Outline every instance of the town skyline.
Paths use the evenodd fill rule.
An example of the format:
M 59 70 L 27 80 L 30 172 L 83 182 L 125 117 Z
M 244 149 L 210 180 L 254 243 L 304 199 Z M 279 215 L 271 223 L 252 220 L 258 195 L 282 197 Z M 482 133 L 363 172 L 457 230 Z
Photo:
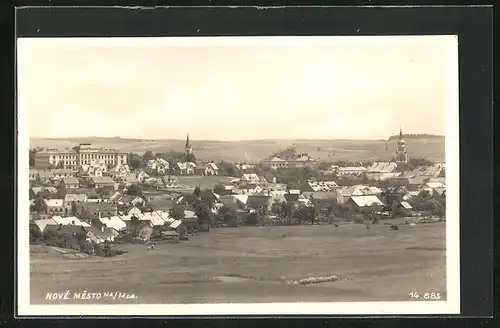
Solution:
M 448 76 L 453 67 L 449 56 L 456 53 L 456 38 L 443 36 L 424 37 L 347 37 L 315 38 L 198 38 L 141 38 L 149 40 L 118 40 L 114 38 L 45 39 L 19 39 L 18 44 L 18 68 L 19 112 L 26 113 L 31 138 L 84 138 L 83 135 L 158 140 L 181 140 L 188 133 L 196 140 L 231 141 L 288 139 L 299 140 L 381 140 L 398 133 L 400 125 L 407 134 L 418 133 L 444 135 L 445 110 L 450 98 L 450 87 L 456 84 Z

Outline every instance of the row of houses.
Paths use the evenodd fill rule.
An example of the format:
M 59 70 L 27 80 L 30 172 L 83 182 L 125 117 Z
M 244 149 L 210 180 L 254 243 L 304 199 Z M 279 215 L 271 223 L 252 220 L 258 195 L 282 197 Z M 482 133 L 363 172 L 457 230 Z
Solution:
M 69 229 L 73 233 L 78 232 L 84 234 L 88 240 L 97 244 L 102 243 L 107 241 L 112 242 L 119 236 L 132 230 L 136 231 L 138 237 L 143 240 L 149 239 L 154 230 L 159 227 L 174 231 L 181 235 L 185 233 L 185 225 L 183 221 L 170 218 L 167 212 L 162 211 L 142 212 L 135 207 L 126 214 L 107 216 L 101 216 L 88 222 L 84 220 L 80 220 L 77 216 L 53 216 L 49 218 L 32 221 L 30 224 L 33 229 L 37 229 L 39 233 L 45 235 L 50 231 L 66 233 Z M 186 211 L 185 216 L 187 221 L 195 219 L 194 211 Z
M 335 165 L 331 167 L 331 170 L 339 176 L 344 176 L 348 175 L 357 176 L 365 176 L 369 179 L 376 180 L 384 180 L 410 177 L 424 180 L 430 178 L 445 177 L 445 164 L 441 163 L 435 164 L 431 166 L 419 167 L 410 171 L 401 170 L 396 162 L 374 162 L 371 166 L 367 167 L 362 166 L 342 167 Z

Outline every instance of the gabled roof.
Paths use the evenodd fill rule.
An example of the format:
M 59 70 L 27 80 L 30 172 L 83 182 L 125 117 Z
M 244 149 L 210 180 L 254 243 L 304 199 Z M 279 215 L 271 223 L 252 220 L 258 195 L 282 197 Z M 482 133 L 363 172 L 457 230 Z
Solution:
M 102 202 L 97 202 L 95 203 L 91 202 L 87 202 L 86 204 L 85 202 L 85 207 L 91 211 L 109 212 L 113 212 L 117 210 L 118 209 L 114 206 L 108 203 Z
M 95 184 L 114 184 L 114 182 L 112 178 L 107 176 L 102 176 L 104 177 L 93 177 L 92 180 Z
M 36 195 L 43 190 L 45 189 L 42 187 L 32 187 L 31 189 L 34 194 Z
M 246 205 L 247 201 L 249 196 L 247 195 L 233 195 L 232 197 L 243 204 Z
M 270 198 L 270 196 L 264 195 L 250 195 L 247 200 L 247 201 L 246 205 L 251 208 L 256 209 L 260 208 L 261 207 L 266 207 Z
M 403 200 L 400 204 L 404 207 L 402 208 L 408 209 L 412 209 L 412 207 L 408 202 L 404 201 Z
M 172 222 L 169 227 L 170 228 L 176 229 L 178 227 L 182 224 L 182 220 L 176 220 Z
M 57 188 L 53 187 L 44 187 L 44 190 L 52 194 L 56 194 L 58 192 Z
M 361 196 L 351 196 L 350 198 L 357 206 L 362 207 L 372 206 L 377 205 L 379 206 L 384 205 L 382 201 L 376 196 L 372 195 L 365 195 Z
M 65 217 L 57 216 L 53 216 L 52 218 L 56 223 L 56 224 L 65 226 L 66 225 L 70 225 L 86 227 L 90 226 L 89 224 L 80 220 L 76 217 L 72 216 L 73 217 Z
M 372 172 L 389 173 L 393 172 L 397 167 L 397 164 L 394 162 L 374 162 L 367 170 L 368 172 Z
M 66 177 L 62 179 L 62 182 L 65 184 L 79 184 L 79 180 L 77 178 L 73 177 Z
M 73 171 L 70 169 L 52 169 L 51 171 L 54 175 L 59 174 L 59 175 L 62 174 L 73 174 Z
M 54 177 L 54 176 L 53 172 L 49 171 L 39 171 L 38 174 L 41 180 L 42 179 L 49 179 Z
M 194 211 L 189 210 L 185 210 L 184 212 L 185 214 L 185 218 L 189 219 L 193 218 L 197 218 L 197 217 Z
M 54 219 L 50 218 L 48 219 L 36 220 L 32 221 L 40 230 L 42 233 L 46 227 L 46 226 L 53 225 L 51 226 L 56 226 L 58 225 Z
M 85 194 L 77 194 L 69 193 L 65 195 L 64 202 L 67 203 L 74 202 L 72 201 L 78 202 L 82 202 L 82 203 L 87 201 L 87 195 Z
M 208 163 L 207 166 L 211 167 L 213 170 L 217 171 L 218 169 L 217 165 L 214 163 Z
M 64 200 L 62 199 L 46 199 L 44 200 L 47 207 L 62 207 L 64 203 Z
M 112 228 L 118 231 L 126 229 L 127 225 L 126 224 L 120 217 L 116 216 L 113 216 L 109 217 L 102 217 L 99 219 L 101 223 L 106 224 L 106 225 L 108 228 Z

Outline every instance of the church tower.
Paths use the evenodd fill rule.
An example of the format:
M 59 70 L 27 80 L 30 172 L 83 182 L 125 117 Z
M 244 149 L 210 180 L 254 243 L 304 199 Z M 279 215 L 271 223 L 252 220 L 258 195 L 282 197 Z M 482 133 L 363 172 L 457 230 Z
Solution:
M 397 143 L 396 158 L 396 163 L 399 165 L 406 165 L 408 162 L 408 158 L 406 142 L 403 139 L 403 133 L 401 127 L 400 129 L 399 138 Z
M 187 137 L 185 145 L 185 151 L 186 155 L 188 155 L 192 154 L 192 150 L 191 143 L 189 138 L 189 134 L 187 134 Z

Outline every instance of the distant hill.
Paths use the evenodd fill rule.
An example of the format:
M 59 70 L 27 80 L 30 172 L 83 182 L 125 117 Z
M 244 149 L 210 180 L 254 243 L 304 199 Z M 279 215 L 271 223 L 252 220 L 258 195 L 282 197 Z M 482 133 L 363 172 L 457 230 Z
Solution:
M 355 161 L 388 160 L 394 158 L 397 139 L 393 137 L 388 140 L 266 140 L 232 141 L 212 141 L 192 140 L 193 150 L 198 159 L 218 161 L 222 160 L 234 162 L 257 162 L 295 144 L 296 149 L 298 153 L 307 153 L 315 159 L 336 161 L 343 160 Z M 37 138 L 30 138 L 30 148 L 38 147 L 63 149 L 70 148 L 76 143 L 90 143 L 97 147 L 113 148 L 125 152 L 133 152 L 142 154 L 148 150 L 155 152 L 180 151 L 184 149 L 185 140 L 164 139 L 150 140 L 127 138 L 112 138 L 90 137 L 88 138 L 64 138 L 59 139 Z M 407 141 L 408 153 L 410 157 L 425 158 L 435 162 L 444 162 L 445 148 L 444 137 L 435 136 L 429 137 L 418 136 L 405 137 Z
M 445 137 L 441 135 L 427 134 L 403 134 L 403 138 L 406 139 L 438 139 L 442 138 L 444 139 Z M 399 134 L 395 135 L 390 136 L 388 140 L 399 139 Z

